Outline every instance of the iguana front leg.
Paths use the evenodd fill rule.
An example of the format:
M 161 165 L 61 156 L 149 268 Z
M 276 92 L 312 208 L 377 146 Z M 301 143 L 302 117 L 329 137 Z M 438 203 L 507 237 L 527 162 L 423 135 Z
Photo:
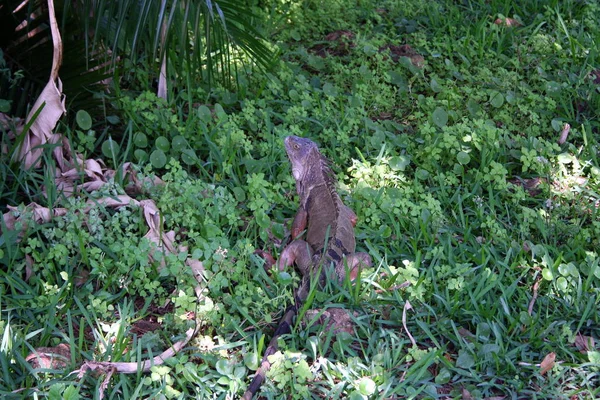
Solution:
M 309 244 L 303 240 L 295 240 L 284 249 L 280 256 L 278 263 L 280 271 L 281 271 L 295 263 L 303 276 L 308 274 L 312 266 L 312 260 L 313 252 Z
M 306 210 L 302 207 L 300 207 L 292 223 L 291 232 L 291 236 L 294 241 L 306 228 L 308 220 L 308 214 Z

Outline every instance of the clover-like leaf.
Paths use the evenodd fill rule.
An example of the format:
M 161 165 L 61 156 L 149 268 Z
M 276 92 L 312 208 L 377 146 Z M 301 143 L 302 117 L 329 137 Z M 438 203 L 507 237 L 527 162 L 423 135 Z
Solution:
M 151 153 L 150 158 L 149 158 L 151 163 L 154 168 L 162 168 L 166 165 L 167 161 L 167 159 L 166 155 L 163 150 L 157 149 Z
M 489 101 L 492 106 L 496 108 L 500 108 L 504 103 L 505 98 L 503 94 L 495 91 L 490 94 L 490 96 Z
M 434 111 L 432 115 L 433 122 L 440 128 L 445 127 L 448 121 L 448 114 L 445 109 L 441 107 L 437 107 Z
M 88 131 L 87 130 L 91 129 L 92 125 L 92 120 L 90 115 L 87 111 L 83 110 L 79 110 L 76 114 L 76 122 L 80 129 L 84 130 Z
M 168 152 L 170 148 L 170 144 L 168 139 L 164 136 L 160 136 L 155 140 L 155 144 L 156 148 L 164 152 Z
M 470 161 L 470 156 L 468 153 L 464 151 L 460 151 L 457 155 L 457 160 L 460 164 L 465 165 L 469 163 Z
M 147 137 L 144 133 L 140 132 L 139 132 L 134 135 L 133 141 L 135 146 L 141 148 L 146 148 L 148 145 L 148 141 Z
M 103 142 L 101 149 L 102 149 L 102 151 L 103 155 L 108 158 L 116 158 L 120 152 L 120 148 L 118 144 L 111 138 L 110 138 Z

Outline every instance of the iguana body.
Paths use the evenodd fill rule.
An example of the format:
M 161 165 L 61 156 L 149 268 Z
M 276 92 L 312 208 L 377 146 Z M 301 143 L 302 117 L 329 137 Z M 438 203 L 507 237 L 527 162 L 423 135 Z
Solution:
M 300 202 L 300 207 L 293 221 L 291 233 L 294 241 L 285 248 L 281 255 L 278 265 L 281 270 L 293 264 L 297 266 L 304 277 L 296 295 L 297 304 L 288 308 L 278 326 L 274 335 L 267 348 L 260 367 L 242 399 L 250 400 L 264 382 L 266 373 L 270 366 L 267 357 L 277 352 L 277 340 L 280 335 L 291 332 L 291 325 L 298 308 L 308 295 L 311 279 L 318 279 L 322 286 L 327 277 L 334 275 L 342 281 L 348 272 L 353 280 L 358 272 L 359 265 L 367 266 L 371 264 L 370 256 L 365 253 L 355 253 L 355 244 L 354 227 L 356 223 L 356 216 L 352 210 L 343 204 L 336 190 L 334 177 L 325 158 L 321 155 L 315 143 L 307 139 L 289 135 L 284 141 L 287 154 L 290 160 Z M 296 239 L 303 231 L 307 231 L 304 240 Z M 319 269 L 322 273 L 317 277 Z

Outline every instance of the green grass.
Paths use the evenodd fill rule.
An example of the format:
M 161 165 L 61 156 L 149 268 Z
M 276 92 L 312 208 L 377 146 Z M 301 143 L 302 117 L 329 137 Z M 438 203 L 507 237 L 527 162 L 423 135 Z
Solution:
M 179 254 L 167 254 L 143 237 L 148 232 L 141 209 L 133 205 L 116 210 L 98 205 L 88 215 L 81 212 L 87 202 L 125 193 L 126 181 L 119 175 L 99 191 L 67 198 L 50 189 L 46 198 L 41 189 L 54 187 L 51 157 L 44 158 L 45 168 L 26 173 L 4 158 L 0 166 L 2 209 L 35 201 L 46 207 L 67 209 L 65 215 L 45 224 L 27 224 L 22 236 L 3 227 L 0 239 L 0 394 L 6 397 L 98 398 L 104 374 L 69 374 L 85 361 L 135 361 L 156 355 L 181 338 L 189 327 L 199 323 L 199 334 L 179 355 L 147 374 L 113 375 L 104 393 L 105 398 L 231 398 L 242 394 L 270 338 L 275 322 L 292 300 L 297 273 L 266 271 L 256 249 L 278 255 L 289 238 L 289 225 L 297 207 L 294 183 L 281 139 L 291 133 L 317 140 L 339 179 L 343 201 L 358 214 L 357 247 L 373 256 L 374 264 L 356 283 L 333 284 L 315 294 L 311 308 L 341 307 L 352 311 L 354 334 L 332 334 L 321 326 L 297 324 L 296 330 L 282 341 L 271 372 L 260 394 L 266 398 L 441 398 L 590 399 L 600 397 L 600 353 L 596 344 L 586 349 L 576 347 L 578 335 L 600 340 L 600 261 L 599 182 L 600 85 L 592 78 L 600 69 L 600 4 L 596 1 L 411 1 L 339 1 L 323 8 L 320 2 L 272 3 L 256 10 L 271 18 L 263 26 L 282 50 L 282 63 L 266 77 L 240 71 L 240 92 L 185 90 L 169 105 L 146 93 L 123 91 L 117 106 L 122 123 L 109 122 L 103 132 L 63 124 L 79 152 L 104 159 L 109 166 L 142 159 L 138 177 L 160 176 L 165 185 L 146 188 L 136 199 L 153 199 L 161 213 L 162 232 L 173 231 Z M 24 359 L 36 348 L 56 346 L 62 342 L 71 345 L 70 359 L 64 369 L 35 368 Z M 184 262 L 191 258 L 204 264 L 200 298 L 193 292 L 197 282 Z M 392 54 L 401 45 L 407 45 L 425 60 L 422 68 Z M 118 154 L 103 155 L 102 144 L 110 137 L 119 145 Z M 549 353 L 556 353 L 556 364 L 543 374 L 539 365 Z M 523 25 L 509 28 L 493 22 L 508 16 Z M 353 33 L 336 42 L 325 37 L 341 29 Z M 556 143 L 566 122 L 572 127 L 564 145 Z M 166 166 L 150 156 L 158 149 L 166 155 Z M 159 324 L 156 330 L 143 329 L 142 322 Z M 30 217 L 21 205 L 22 222 Z

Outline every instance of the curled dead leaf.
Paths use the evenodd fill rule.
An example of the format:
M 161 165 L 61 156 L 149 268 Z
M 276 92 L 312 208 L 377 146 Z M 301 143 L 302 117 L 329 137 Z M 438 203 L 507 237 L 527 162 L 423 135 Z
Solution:
M 22 132 L 24 138 L 21 144 L 13 155 L 13 158 L 22 162 L 25 169 L 39 166 L 42 150 L 41 145 L 49 142 L 58 139 L 53 135 L 53 131 L 58 121 L 66 111 L 65 104 L 65 97 L 62 92 L 62 83 L 58 75 L 58 71 L 62 62 L 62 41 L 55 14 L 53 1 L 48 1 L 48 12 L 53 45 L 53 61 L 49 79 L 47 83 L 32 108 L 26 120 L 31 126 L 28 132 Z

